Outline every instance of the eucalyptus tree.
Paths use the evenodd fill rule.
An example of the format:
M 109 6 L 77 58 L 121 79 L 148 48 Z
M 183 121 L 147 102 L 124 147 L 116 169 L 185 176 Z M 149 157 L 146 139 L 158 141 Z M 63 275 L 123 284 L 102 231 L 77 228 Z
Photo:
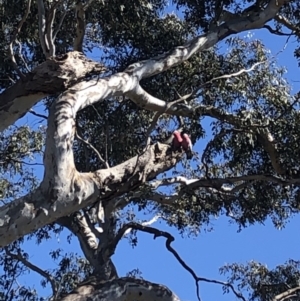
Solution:
M 270 38 L 284 35 L 299 38 L 300 6 L 296 0 L 222 0 L 188 1 L 174 0 L 171 5 L 166 1 L 83 0 L 0 1 L 0 67 L 0 79 L 1 177 L 0 238 L 2 274 L 0 282 L 0 296 L 5 300 L 41 300 L 37 292 L 16 285 L 16 278 L 29 268 L 44 277 L 42 285 L 51 284 L 54 300 L 179 300 L 175 292 L 164 286 L 136 277 L 120 277 L 111 258 L 125 234 L 141 231 L 166 238 L 166 247 L 195 280 L 199 300 L 199 282 L 204 281 L 217 283 L 240 300 L 297 300 L 299 288 L 299 261 L 291 261 L 270 271 L 262 264 L 253 261 L 247 265 L 232 264 L 221 268 L 221 273 L 228 273 L 225 282 L 199 277 L 172 246 L 172 235 L 141 221 L 126 210 L 128 205 L 135 205 L 138 210 L 150 212 L 155 219 L 162 219 L 179 231 L 197 234 L 216 215 L 225 215 L 241 228 L 264 221 L 271 216 L 276 227 L 281 227 L 288 218 L 299 211 L 299 130 L 298 93 L 293 94 L 284 76 L 285 68 L 278 67 L 262 41 L 242 39 L 236 34 L 251 30 L 268 30 Z M 59 249 L 50 253 L 54 259 L 61 258 L 58 268 L 50 273 L 32 264 L 23 246 L 28 238 L 40 243 L 67 228 L 78 240 L 85 258 L 63 255 Z M 194 152 L 192 160 L 187 160 L 184 151 L 173 149 L 170 137 L 176 128 L 188 132 L 195 144 L 209 133 L 210 139 L 201 153 Z M 31 126 L 17 123 L 25 114 L 38 123 Z M 43 157 L 43 176 L 39 179 L 35 163 Z M 221 41 L 227 43 L 228 53 L 219 48 Z M 202 126 L 207 117 L 211 120 L 210 128 Z M 41 104 L 46 112 L 36 112 L 37 104 Z M 299 58 L 299 46 L 295 45 L 295 57 Z M 174 169 L 178 163 L 182 168 Z

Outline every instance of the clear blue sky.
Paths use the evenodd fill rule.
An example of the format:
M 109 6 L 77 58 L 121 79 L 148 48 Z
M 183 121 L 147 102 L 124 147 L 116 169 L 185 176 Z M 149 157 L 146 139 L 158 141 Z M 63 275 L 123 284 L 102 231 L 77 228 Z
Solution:
M 163 223 L 156 222 L 153 226 L 170 232 L 175 238 L 174 246 L 180 255 L 195 271 L 199 276 L 221 280 L 226 280 L 220 276 L 218 270 L 223 264 L 236 262 L 243 263 L 254 260 L 264 263 L 270 268 L 283 263 L 290 258 L 299 259 L 300 245 L 295 243 L 295 237 L 298 233 L 300 226 L 300 217 L 296 216 L 290 220 L 284 229 L 280 231 L 275 229 L 270 221 L 266 222 L 265 226 L 257 225 L 244 229 L 237 234 L 237 226 L 228 224 L 228 218 L 222 217 L 213 222 L 213 231 L 207 233 L 203 231 L 197 238 L 182 238 L 175 230 L 168 227 Z M 147 234 L 138 234 L 138 246 L 133 250 L 125 239 L 120 243 L 113 258 L 120 276 L 124 275 L 132 269 L 139 268 L 142 272 L 142 276 L 147 280 L 166 285 L 178 295 L 182 301 L 197 301 L 194 281 L 189 273 L 183 269 L 173 256 L 165 247 L 165 241 L 162 237 L 154 240 L 152 236 Z M 74 252 L 81 253 L 78 242 L 74 238 L 70 246 L 66 241 L 66 230 L 62 235 L 38 246 L 31 242 L 26 243 L 26 250 L 30 255 L 31 262 L 45 269 L 54 268 L 49 255 L 50 250 L 61 248 L 68 252 Z M 296 92 L 300 85 L 296 82 L 299 78 L 298 64 L 293 56 L 294 43 L 295 39 L 291 38 L 283 53 L 277 56 L 280 65 L 286 66 L 288 72 L 286 76 Z M 202 301 L 212 301 L 221 300 L 226 301 L 237 300 L 233 294 L 223 295 L 221 286 L 212 284 L 199 283 Z M 284 48 L 286 37 L 274 37 L 264 29 L 252 31 L 254 39 L 261 39 L 274 55 Z M 32 285 L 40 291 L 39 277 L 32 271 L 26 278 L 22 277 L 22 282 Z M 196 151 L 200 152 L 210 137 L 207 137 L 196 144 Z M 37 118 L 27 115 L 17 124 L 31 123 Z M 246 32 L 240 36 L 247 36 Z

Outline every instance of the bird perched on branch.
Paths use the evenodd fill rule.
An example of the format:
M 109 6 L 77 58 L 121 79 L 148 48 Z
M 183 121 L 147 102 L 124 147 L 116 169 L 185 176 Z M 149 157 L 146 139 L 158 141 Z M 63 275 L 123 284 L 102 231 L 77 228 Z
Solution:
M 176 130 L 175 132 L 174 130 L 172 144 L 174 150 L 176 150 L 180 149 L 182 145 L 183 139 L 180 132 Z
M 193 155 L 192 150 L 192 143 L 187 133 L 180 132 L 176 130 L 173 134 L 172 146 L 174 150 L 180 150 L 181 148 L 186 152 L 187 158 L 187 159 L 191 159 Z
M 192 143 L 190 137 L 185 133 L 181 133 L 182 141 L 182 147 L 186 153 L 187 159 L 191 159 L 193 155 L 192 148 Z

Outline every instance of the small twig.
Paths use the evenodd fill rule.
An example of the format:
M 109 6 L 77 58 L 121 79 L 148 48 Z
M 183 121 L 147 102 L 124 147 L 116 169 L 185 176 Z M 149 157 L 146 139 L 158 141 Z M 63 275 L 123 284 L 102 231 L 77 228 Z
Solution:
M 47 279 L 50 283 L 52 288 L 54 298 L 55 296 L 56 298 L 58 291 L 58 284 L 55 279 L 55 278 L 51 276 L 51 275 L 30 262 L 22 256 L 21 252 L 19 250 L 17 254 L 14 254 L 9 251 L 7 247 L 6 247 L 4 248 L 7 255 L 16 260 L 20 261 L 23 265 L 27 267 L 33 271 L 39 274 L 43 277 Z
M 223 76 L 216 77 L 201 85 L 200 85 L 199 89 L 200 88 L 217 80 L 222 79 L 226 79 L 239 76 L 240 75 L 244 73 L 248 73 L 254 70 L 257 66 L 268 62 L 266 61 L 261 61 L 263 62 L 258 62 L 253 65 L 248 69 L 246 69 L 244 68 L 234 73 L 222 75 Z
M 76 132 L 76 138 L 91 148 L 96 154 L 101 163 L 103 163 L 107 169 L 110 168 L 108 162 L 103 159 L 103 158 L 97 149 L 90 143 L 86 140 L 85 140 L 79 135 L 77 131 Z
M 36 116 L 47 120 L 48 118 L 48 116 L 38 113 L 37 113 L 32 109 L 30 109 L 29 112 L 30 113 Z
M 263 28 L 267 29 L 270 33 L 275 34 L 281 36 L 290 36 L 294 34 L 292 33 L 284 33 L 274 29 L 270 26 L 268 25 L 264 25 Z

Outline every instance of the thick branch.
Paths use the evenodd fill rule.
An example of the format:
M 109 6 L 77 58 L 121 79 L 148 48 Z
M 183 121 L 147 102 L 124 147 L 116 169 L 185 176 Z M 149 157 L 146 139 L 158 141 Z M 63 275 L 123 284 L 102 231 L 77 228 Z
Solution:
M 19 81 L 15 84 L 0 94 L 0 131 L 2 131 L 21 117 L 27 112 L 40 100 L 49 95 L 55 95 L 60 92 L 64 91 L 79 81 L 86 77 L 86 75 L 92 72 L 101 73 L 105 71 L 105 67 L 101 64 L 90 60 L 80 53 L 76 52 L 72 52 L 62 56 L 49 59 L 37 67 L 31 74 L 27 75 L 27 79 L 23 81 Z
M 176 201 L 187 191 L 192 190 L 196 190 L 202 188 L 208 189 L 220 193 L 229 194 L 233 194 L 246 187 L 250 185 L 255 181 L 259 181 L 270 182 L 282 186 L 286 186 L 300 183 L 300 179 L 290 179 L 284 180 L 278 177 L 270 175 L 259 174 L 257 175 L 248 175 L 236 177 L 218 178 L 189 179 L 182 177 L 178 177 L 161 180 L 157 180 L 152 183 L 150 187 L 153 189 L 155 189 L 161 186 L 170 185 L 177 183 L 182 184 L 181 189 L 175 193 L 171 195 L 167 195 L 154 191 L 147 194 L 147 199 L 155 202 L 162 205 L 174 206 Z M 136 198 L 140 197 L 137 193 L 132 198 Z M 228 185 L 233 186 L 228 188 Z
M 0 207 L 0 247 L 3 247 L 23 236 L 47 224 L 54 222 L 59 218 L 70 214 L 96 202 L 100 196 L 101 201 L 107 203 L 129 191 L 133 191 L 145 182 L 153 179 L 158 175 L 172 168 L 182 157 L 182 153 L 171 153 L 171 146 L 157 143 L 149 147 L 144 153 L 134 157 L 114 167 L 97 171 L 93 173 L 86 173 L 80 174 L 74 169 L 70 169 L 67 162 L 60 162 L 61 165 L 68 169 L 66 170 L 59 168 L 58 176 L 53 176 L 47 172 L 44 180 L 36 191 L 24 197 L 18 199 L 4 206 Z M 48 171 L 58 167 L 50 160 Z
M 179 64 L 188 59 L 194 54 L 209 48 L 221 40 L 232 34 L 253 29 L 262 28 L 266 22 L 274 18 L 281 7 L 288 0 L 271 0 L 265 10 L 251 13 L 248 17 L 239 17 L 224 23 L 205 34 L 197 37 L 182 46 L 178 46 L 173 50 L 167 53 L 151 59 L 130 65 L 123 73 L 116 74 L 106 79 L 106 81 L 93 81 L 74 87 L 74 89 L 83 88 L 94 85 L 94 91 L 90 91 L 89 96 L 93 95 L 92 99 L 86 99 L 85 105 L 81 104 L 81 108 L 89 105 L 110 96 L 119 96 L 127 93 L 133 101 L 146 109 L 162 112 L 165 108 L 165 102 L 152 99 L 145 95 L 147 101 L 141 102 L 137 96 L 140 93 L 138 84 L 141 79 L 149 77 L 167 70 Z M 5 121 L 1 123 L 0 130 L 10 125 L 27 112 L 30 107 L 47 94 L 39 94 L 38 91 L 45 92 L 45 87 L 38 87 L 34 93 L 28 93 L 24 85 L 22 93 L 19 89 L 17 95 L 11 96 L 3 104 L 3 97 L 0 96 L 0 110 L 5 112 L 0 113 L 0 119 Z M 39 0 L 39 21 L 42 46 L 45 48 L 44 53 L 48 51 L 48 47 L 45 43 L 44 35 L 45 33 L 43 1 Z M 179 106 L 171 109 L 166 113 L 170 113 L 185 116 L 190 116 L 195 112 L 190 108 L 186 112 L 186 106 Z M 29 106 L 19 106 L 15 105 L 14 110 L 5 111 L 4 105 L 11 106 L 14 102 L 22 104 L 24 100 L 14 99 L 22 96 L 26 100 L 28 94 L 33 96 Z M 51 78 L 47 85 L 49 94 L 49 88 L 53 91 L 58 89 L 54 87 Z M 37 78 L 45 85 L 43 78 Z M 32 87 L 37 87 L 36 83 L 32 83 Z M 65 90 L 61 87 L 58 91 Z M 11 94 L 7 93 L 6 97 Z M 100 92 L 98 97 L 95 96 Z M 77 66 L 75 62 L 74 66 Z
M 113 263 L 110 258 L 106 258 L 99 248 L 99 244 L 100 246 L 104 237 L 109 236 L 109 231 L 105 231 L 105 233 L 99 233 L 91 222 L 89 215 L 85 212 L 83 215 L 80 211 L 67 217 L 63 217 L 57 220 L 58 224 L 67 228 L 78 238 L 81 248 L 85 256 L 93 268 L 93 275 L 96 275 L 98 280 L 104 281 L 111 280 L 118 277 L 116 269 Z M 100 238 L 100 244 L 97 243 Z M 109 228 L 110 223 L 107 221 Z
M 89 284 L 85 284 L 82 286 L 80 286 L 70 294 L 63 298 L 58 301 L 74 301 L 72 300 L 81 301 L 91 300 L 112 301 L 133 301 L 137 300 L 144 301 L 181 301 L 171 290 L 166 287 L 162 285 L 139 279 L 125 277 L 102 283 L 98 283 L 92 280 Z
M 88 224 L 86 217 L 81 214 L 83 213 L 78 212 L 74 215 L 63 217 L 57 220 L 58 224 L 65 227 L 77 237 L 79 241 L 82 250 L 85 256 L 92 266 L 97 266 L 98 262 L 95 252 L 98 246 L 97 236 Z

